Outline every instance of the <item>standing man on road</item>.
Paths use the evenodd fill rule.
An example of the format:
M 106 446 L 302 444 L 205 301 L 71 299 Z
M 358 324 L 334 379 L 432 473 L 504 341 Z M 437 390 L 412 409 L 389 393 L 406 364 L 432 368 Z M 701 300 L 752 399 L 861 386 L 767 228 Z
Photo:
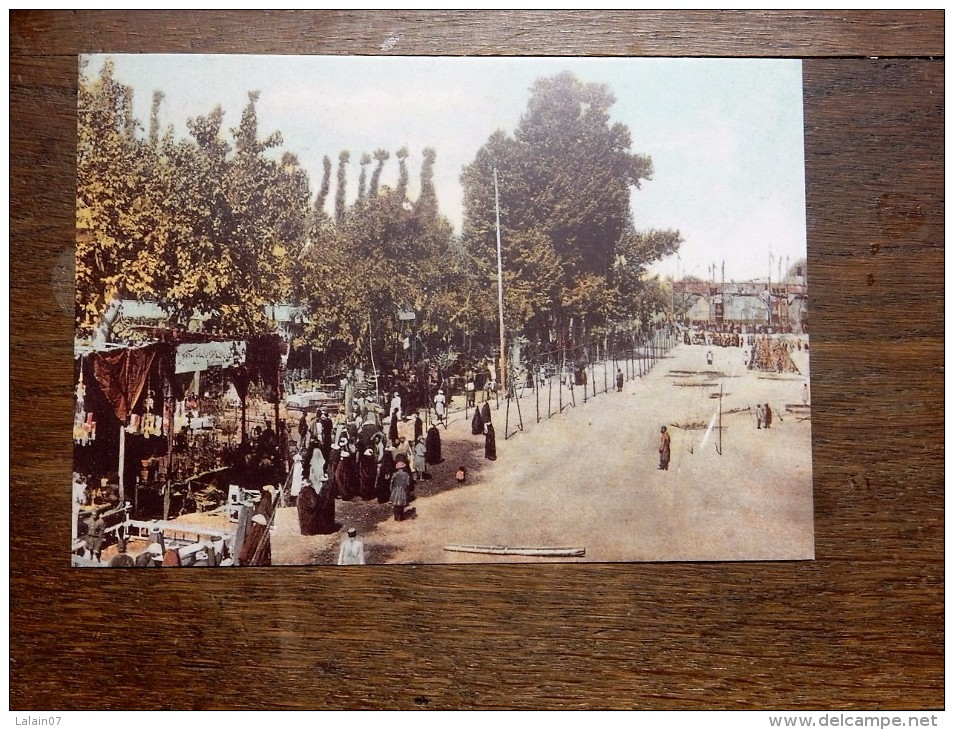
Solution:
M 475 407 L 476 399 L 476 392 L 475 375 L 472 369 L 468 369 L 466 376 L 466 383 L 465 387 L 466 395 L 466 404 L 464 408 Z
M 414 442 L 418 442 L 416 441 L 423 436 L 423 422 L 420 415 L 420 411 L 416 411 L 414 418 Z
M 363 542 L 356 537 L 356 528 L 349 528 L 347 533 L 348 537 L 341 543 L 338 560 L 338 565 L 362 565 L 366 564 L 364 548 Z
M 105 536 L 106 524 L 98 509 L 94 509 L 88 523 L 88 529 L 85 539 L 85 546 L 88 556 L 92 560 L 101 561 L 101 556 L 103 544 Z
M 671 452 L 670 437 L 666 426 L 662 426 L 660 432 L 661 433 L 659 449 L 660 461 L 658 469 L 661 470 L 668 470 L 668 466 L 670 461 Z
M 623 387 L 624 383 L 624 377 L 622 372 L 620 368 L 617 368 L 616 379 L 616 384 L 617 392 L 622 392 Z
M 435 411 L 438 422 L 442 422 L 445 426 L 447 425 L 446 418 L 446 398 L 442 389 L 441 389 L 435 397 L 434 402 Z

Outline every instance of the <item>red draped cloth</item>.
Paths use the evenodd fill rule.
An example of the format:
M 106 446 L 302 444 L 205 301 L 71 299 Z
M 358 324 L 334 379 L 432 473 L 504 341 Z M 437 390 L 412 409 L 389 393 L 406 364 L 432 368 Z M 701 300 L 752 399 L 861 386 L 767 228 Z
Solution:
M 151 347 L 128 349 L 112 352 L 91 354 L 94 376 L 102 391 L 113 408 L 116 415 L 120 422 L 125 424 L 131 412 L 144 390 L 154 361 L 157 355 L 157 347 Z

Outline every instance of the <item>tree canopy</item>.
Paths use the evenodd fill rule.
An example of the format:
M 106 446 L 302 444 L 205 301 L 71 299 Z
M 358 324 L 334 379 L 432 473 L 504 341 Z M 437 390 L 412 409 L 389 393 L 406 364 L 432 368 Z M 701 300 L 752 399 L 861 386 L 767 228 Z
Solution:
M 441 213 L 435 181 L 438 151 L 423 147 L 418 199 L 408 198 L 410 150 L 339 151 L 332 212 L 325 207 L 331 193 L 333 156 L 325 154 L 319 190 L 313 196 L 307 173 L 276 131 L 263 136 L 258 127 L 259 92 L 250 91 L 237 128 L 223 131 L 224 111 L 220 106 L 188 120 L 186 137 L 159 126 L 163 92 L 153 92 L 148 131 L 131 115 L 133 90 L 117 80 L 108 61 L 96 78 L 81 76 L 79 94 L 77 217 L 77 327 L 92 330 L 114 300 L 127 297 L 159 302 L 174 326 L 184 326 L 200 313 L 216 331 L 234 337 L 271 331 L 266 305 L 288 302 L 305 315 L 294 343 L 321 351 L 326 367 L 366 361 L 372 349 L 384 360 L 401 359 L 410 340 L 418 353 L 437 358 L 456 346 L 489 355 L 497 341 L 496 237 L 494 171 L 498 174 L 503 245 L 506 328 L 514 335 L 568 343 L 616 328 L 644 327 L 666 305 L 658 283 L 646 277 L 646 265 L 677 250 L 681 240 L 677 231 L 637 230 L 630 213 L 630 194 L 653 175 L 650 157 L 633 152 L 629 130 L 609 118 L 614 98 L 604 85 L 583 83 L 567 73 L 535 82 L 525 113 L 511 136 L 502 130 L 491 135 L 462 173 L 465 213 L 460 237 Z M 349 204 L 347 182 L 351 164 L 360 166 L 357 189 Z M 415 313 L 411 324 L 397 316 L 399 311 Z
M 213 326 L 236 335 L 268 331 L 264 305 L 284 300 L 290 292 L 289 260 L 303 244 L 310 196 L 307 175 L 290 152 L 276 158 L 266 153 L 282 144 L 280 134 L 259 139 L 256 112 L 257 92 L 251 92 L 239 126 L 231 131 L 232 145 L 221 130 L 224 113 L 220 107 L 188 121 L 189 138 L 176 139 L 171 130 L 160 139 L 156 123 L 161 96 L 155 95 L 149 138 L 139 138 L 140 125 L 130 116 L 132 90 L 114 80 L 112 64 L 106 63 L 98 79 L 81 79 L 78 104 L 77 207 L 77 325 L 82 329 L 93 326 L 114 298 L 154 299 L 166 310 L 173 324 L 184 326 L 197 313 L 212 317 Z
M 606 85 L 582 82 L 567 72 L 533 83 L 528 106 L 512 136 L 500 130 L 491 136 L 462 174 L 465 211 L 464 240 L 488 274 L 496 257 L 493 169 L 498 175 L 504 266 L 509 276 L 510 325 L 533 332 L 539 337 L 577 338 L 633 318 L 647 264 L 676 250 L 681 240 L 677 231 L 635 231 L 632 218 L 629 195 L 654 173 L 650 157 L 633 152 L 630 132 L 624 125 L 610 122 L 610 111 L 615 99 Z

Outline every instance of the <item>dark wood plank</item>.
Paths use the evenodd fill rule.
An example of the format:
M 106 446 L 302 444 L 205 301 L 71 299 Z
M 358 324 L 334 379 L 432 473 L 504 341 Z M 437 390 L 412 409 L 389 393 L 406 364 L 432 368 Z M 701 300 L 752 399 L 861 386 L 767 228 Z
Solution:
M 211 52 L 221 53 L 452 55 L 562 55 L 817 56 L 944 56 L 943 11 L 687 11 L 643 10 L 595 11 L 564 10 L 450 11 L 214 11 L 186 13 L 177 11 L 15 12 L 11 18 L 11 55 L 47 55 L 63 53 L 163 51 L 173 53 Z
M 11 20 L 11 708 L 515 708 L 934 708 L 943 706 L 943 62 L 923 57 L 942 53 L 942 13 L 792 13 L 460 14 L 165 14 L 13 13 Z M 391 34 L 398 36 L 397 53 L 605 53 L 919 56 L 919 60 L 815 60 L 805 63 L 805 109 L 812 323 L 813 417 L 817 561 L 801 563 L 423 567 L 129 572 L 69 571 L 68 563 L 72 314 L 61 306 L 73 236 L 76 51 L 373 52 Z

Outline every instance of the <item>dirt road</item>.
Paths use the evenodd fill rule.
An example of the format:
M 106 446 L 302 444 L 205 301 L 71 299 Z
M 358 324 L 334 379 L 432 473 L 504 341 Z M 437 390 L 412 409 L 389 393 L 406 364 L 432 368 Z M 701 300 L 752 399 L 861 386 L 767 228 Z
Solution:
M 492 463 L 483 459 L 483 437 L 471 436 L 469 418 L 457 410 L 443 435 L 445 463 L 432 468 L 434 478 L 420 488 L 413 519 L 398 523 L 390 519 L 389 505 L 338 502 L 338 522 L 357 526 L 367 543 L 369 563 L 544 562 L 552 559 L 447 552 L 443 547 L 454 544 L 584 547 L 585 558 L 560 559 L 574 561 L 804 559 L 813 557 L 811 437 L 807 413 L 788 413 L 786 404 L 801 404 L 801 390 L 808 377 L 808 353 L 797 351 L 792 355 L 802 374 L 778 375 L 745 370 L 742 349 L 679 345 L 643 377 L 626 382 L 622 393 L 601 392 L 584 404 L 578 389 L 575 404 L 537 423 L 534 391 L 526 390 L 520 400 L 525 429 L 514 434 L 515 408 L 511 407 L 509 438 L 504 440 L 505 400 L 494 413 L 498 459 Z M 333 563 L 341 535 L 306 537 L 298 535 L 294 509 L 281 510 L 273 539 L 273 558 L 276 563 Z M 672 438 L 672 459 L 667 472 L 658 469 L 659 426 L 666 424 Z M 756 429 L 755 404 L 769 402 L 775 415 L 771 429 Z M 467 485 L 459 486 L 452 479 L 458 464 L 470 471 Z M 723 390 L 720 456 L 719 391 Z M 711 366 L 705 360 L 710 348 L 715 356 Z

